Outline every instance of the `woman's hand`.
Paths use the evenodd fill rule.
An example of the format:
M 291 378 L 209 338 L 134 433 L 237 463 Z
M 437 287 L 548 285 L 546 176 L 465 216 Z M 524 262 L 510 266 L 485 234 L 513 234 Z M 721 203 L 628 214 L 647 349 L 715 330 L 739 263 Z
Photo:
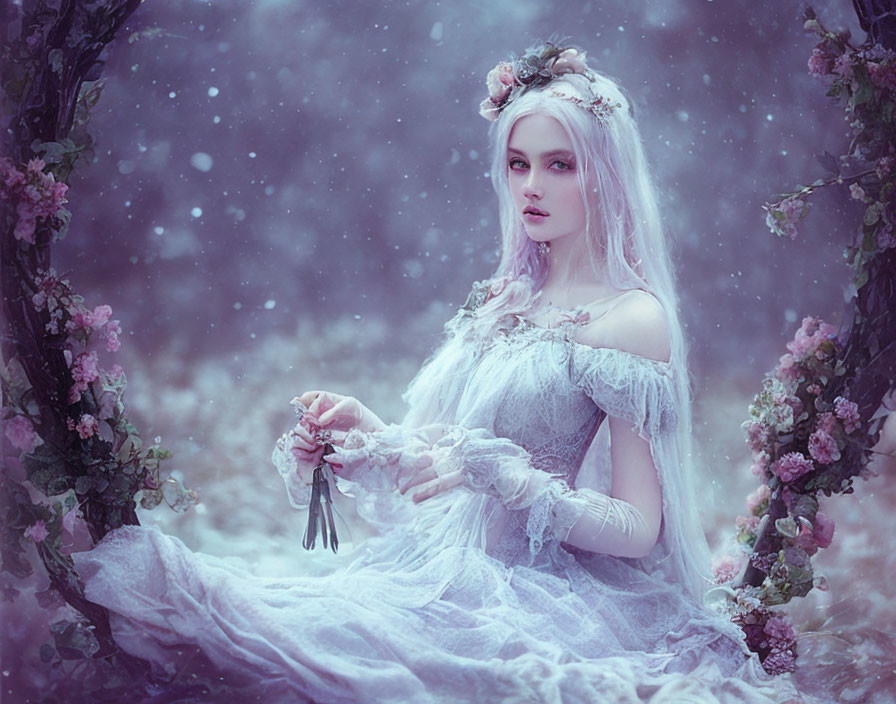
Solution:
M 309 416 L 321 429 L 330 431 L 330 443 L 340 445 L 348 432 L 355 428 L 363 432 L 374 432 L 384 429 L 386 424 L 356 398 L 320 390 L 311 390 L 293 399 L 292 404 L 306 406 L 305 417 Z
M 312 484 L 314 470 L 321 462 L 325 447 L 321 444 L 317 444 L 311 436 L 306 428 L 298 423 L 292 431 L 292 453 L 296 461 L 296 471 L 302 481 L 307 484 Z
M 412 500 L 417 503 L 454 488 L 464 483 L 464 476 L 463 469 L 448 471 L 440 476 L 437 471 L 437 465 L 431 453 L 426 453 L 416 467 L 398 477 L 399 492 L 404 494 L 413 487 L 421 487 L 412 496 Z M 407 481 L 403 480 L 408 477 Z

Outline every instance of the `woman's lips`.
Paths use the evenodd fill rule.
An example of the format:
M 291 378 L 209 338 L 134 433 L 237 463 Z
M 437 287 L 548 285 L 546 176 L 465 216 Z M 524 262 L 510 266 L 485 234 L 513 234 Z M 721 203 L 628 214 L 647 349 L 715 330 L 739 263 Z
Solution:
M 532 205 L 527 205 L 523 212 L 523 219 L 528 223 L 534 224 L 542 222 L 549 214 Z

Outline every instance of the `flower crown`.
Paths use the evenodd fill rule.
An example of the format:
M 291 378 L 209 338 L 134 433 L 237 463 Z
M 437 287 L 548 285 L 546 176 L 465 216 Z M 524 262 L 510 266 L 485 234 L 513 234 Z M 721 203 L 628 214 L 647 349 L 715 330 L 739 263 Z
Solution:
M 581 52 L 572 47 L 561 48 L 550 41 L 530 49 L 521 57 L 511 62 L 502 60 L 488 74 L 486 80 L 489 96 L 480 105 L 479 114 L 493 122 L 508 104 L 531 88 L 547 85 L 557 76 L 570 73 L 576 73 L 586 76 L 592 83 L 597 75 L 586 65 L 586 52 Z M 569 100 L 590 111 L 600 123 L 604 124 L 616 108 L 622 108 L 621 103 L 613 103 L 605 96 L 598 96 L 590 101 L 552 89 L 550 94 L 563 99 Z

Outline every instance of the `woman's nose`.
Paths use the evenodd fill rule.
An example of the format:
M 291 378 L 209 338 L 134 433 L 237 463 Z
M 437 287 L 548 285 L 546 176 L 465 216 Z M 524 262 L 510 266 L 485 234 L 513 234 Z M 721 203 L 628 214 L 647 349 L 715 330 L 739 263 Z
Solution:
M 523 185 L 523 195 L 527 198 L 541 198 L 543 194 L 542 191 L 543 191 L 540 177 L 536 176 L 534 170 L 530 169 L 527 177 Z

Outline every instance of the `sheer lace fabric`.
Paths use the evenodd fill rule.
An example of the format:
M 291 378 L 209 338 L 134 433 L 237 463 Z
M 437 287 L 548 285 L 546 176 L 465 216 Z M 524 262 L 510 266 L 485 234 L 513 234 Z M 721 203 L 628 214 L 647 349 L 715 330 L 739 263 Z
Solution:
M 681 472 L 674 387 L 667 365 L 616 350 L 591 348 L 573 340 L 575 325 L 543 330 L 510 315 L 496 327 L 480 325 L 476 287 L 470 301 L 446 326 L 446 339 L 402 395 L 410 409 L 402 422 L 375 433 L 350 432 L 340 453 L 344 466 L 336 480 L 340 490 L 355 495 L 360 515 L 380 530 L 350 553 L 334 556 L 331 571 L 262 579 L 235 563 L 191 552 L 178 539 L 139 527 L 117 530 L 92 551 L 73 556 L 90 598 L 112 610 L 114 634 L 124 649 L 153 661 L 161 672 L 176 666 L 178 647 L 197 644 L 217 667 L 253 682 L 252 693 L 269 701 L 384 702 L 742 702 L 769 704 L 796 694 L 787 677 L 771 679 L 745 648 L 740 629 L 702 604 L 709 553 Z M 635 508 L 608 495 L 610 466 L 603 423 L 608 414 L 625 419 L 649 442 L 663 491 L 663 520 L 659 537 L 651 548 Z M 466 483 L 418 504 L 394 490 L 397 479 L 411 468 L 432 461 L 440 475 L 463 468 Z M 293 506 L 308 505 L 308 487 L 297 479 L 285 436 L 272 455 Z M 576 522 L 585 522 L 594 541 L 591 551 L 564 542 Z M 532 301 L 521 296 L 520 311 Z

